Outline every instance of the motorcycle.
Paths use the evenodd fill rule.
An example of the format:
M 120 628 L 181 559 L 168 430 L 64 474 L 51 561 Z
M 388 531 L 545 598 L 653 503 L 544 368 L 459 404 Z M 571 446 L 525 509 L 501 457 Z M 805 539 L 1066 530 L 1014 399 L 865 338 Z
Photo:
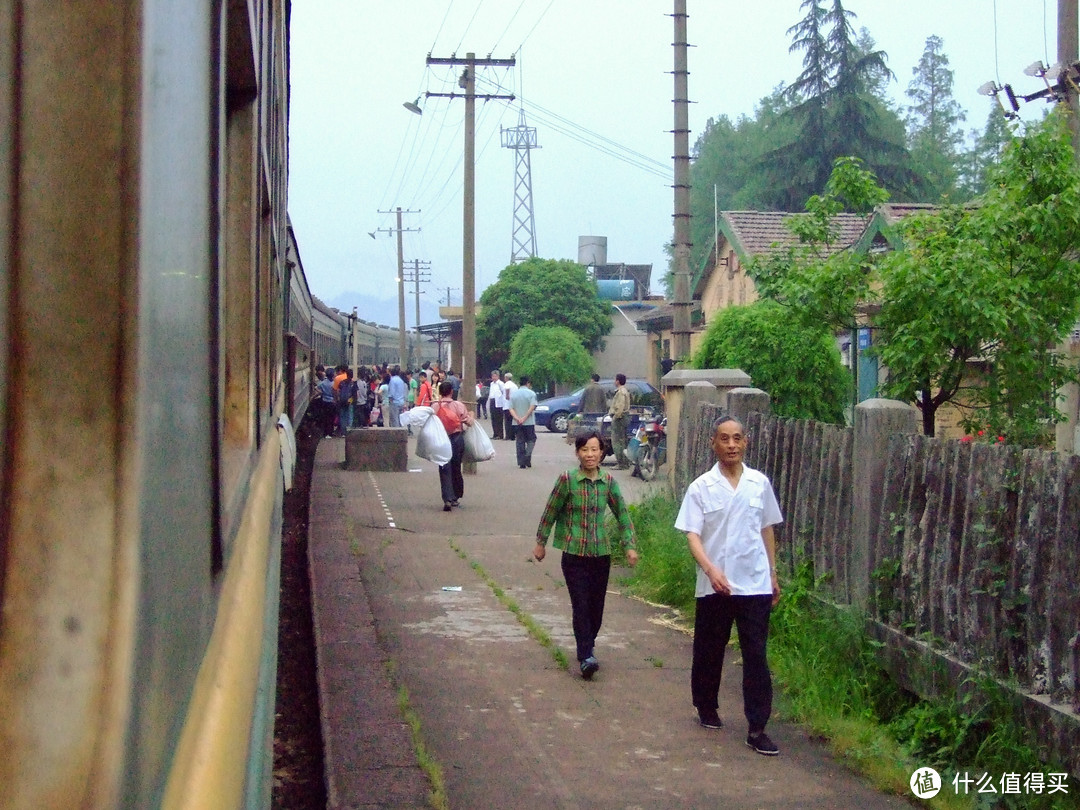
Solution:
M 634 469 L 631 475 L 639 477 L 646 481 L 651 481 L 655 479 L 658 469 L 666 460 L 666 417 L 658 416 L 640 424 L 634 437 L 638 447 L 629 449 L 628 453 L 634 459 Z

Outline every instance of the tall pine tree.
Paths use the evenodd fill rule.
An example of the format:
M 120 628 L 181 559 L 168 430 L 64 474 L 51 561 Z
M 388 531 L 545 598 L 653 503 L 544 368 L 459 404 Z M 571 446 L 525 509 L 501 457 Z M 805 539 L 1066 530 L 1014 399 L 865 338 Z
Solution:
M 858 156 L 903 199 L 915 193 L 915 177 L 910 168 L 910 159 L 902 139 L 903 130 L 884 101 L 873 96 L 873 88 L 880 87 L 883 74 L 891 77 L 884 52 L 859 46 L 869 38 L 856 39 L 852 23 L 855 13 L 844 8 L 842 0 L 803 0 L 801 7 L 807 15 L 787 32 L 794 38 L 789 51 L 803 51 L 803 71 L 787 91 L 795 105 L 784 115 L 793 122 L 797 134 L 792 140 L 765 154 L 763 164 L 773 181 L 774 196 L 766 204 L 781 210 L 796 210 L 806 198 L 825 185 L 837 157 Z
M 944 52 L 941 38 L 931 35 L 926 41 L 923 53 L 918 64 L 913 70 L 913 78 L 905 92 L 911 103 L 907 108 L 908 145 L 915 163 L 915 170 L 922 178 L 922 198 L 930 202 L 956 195 L 958 176 L 958 163 L 964 140 L 963 132 L 960 126 L 967 116 L 953 96 L 953 72 L 949 67 L 949 61 Z

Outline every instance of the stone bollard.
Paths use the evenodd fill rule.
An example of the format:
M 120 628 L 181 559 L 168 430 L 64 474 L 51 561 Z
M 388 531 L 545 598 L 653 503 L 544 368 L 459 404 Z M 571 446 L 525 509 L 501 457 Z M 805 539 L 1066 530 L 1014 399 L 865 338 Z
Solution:
M 408 432 L 406 428 L 363 428 L 348 430 L 345 441 L 345 456 L 344 469 L 355 471 L 373 471 L 406 472 L 408 468 Z

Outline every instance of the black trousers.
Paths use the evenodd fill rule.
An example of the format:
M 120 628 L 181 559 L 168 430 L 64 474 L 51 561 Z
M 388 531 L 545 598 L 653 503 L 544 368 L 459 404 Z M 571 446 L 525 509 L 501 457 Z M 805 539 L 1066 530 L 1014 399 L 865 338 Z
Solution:
M 581 661 L 593 655 L 595 640 L 601 627 L 611 563 L 611 556 L 582 556 L 562 552 L 561 568 L 571 601 L 573 630 L 575 636 L 577 660 Z
M 439 474 L 442 499 L 445 503 L 460 499 L 464 492 L 464 483 L 462 471 L 462 465 L 464 453 L 464 438 L 463 431 L 459 431 L 449 436 L 452 449 L 452 456 L 450 462 L 439 466 Z
M 505 439 L 510 440 L 514 440 L 516 437 L 516 425 L 510 412 L 510 408 L 503 409 L 504 425 Z
M 531 466 L 531 457 L 536 441 L 535 425 L 516 425 L 516 459 L 519 467 L 527 466 Z
M 693 646 L 691 685 L 694 706 L 700 709 L 716 709 L 726 646 L 730 638 L 732 623 L 736 626 L 743 663 L 743 691 L 744 711 L 751 734 L 763 731 L 771 714 L 772 702 L 772 683 L 766 655 L 766 647 L 772 603 L 772 595 L 748 596 L 731 596 L 719 593 L 697 598 Z
M 489 407 L 494 439 L 502 439 L 504 435 L 504 424 L 503 409 L 492 402 Z

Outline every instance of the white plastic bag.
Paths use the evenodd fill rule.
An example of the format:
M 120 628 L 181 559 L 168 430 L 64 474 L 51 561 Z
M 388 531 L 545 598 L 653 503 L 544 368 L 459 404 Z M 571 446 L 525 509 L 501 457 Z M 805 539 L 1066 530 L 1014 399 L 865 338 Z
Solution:
M 428 406 L 416 406 L 400 413 L 399 423 L 401 427 L 406 427 L 421 428 L 423 425 L 434 412 L 432 408 Z
M 492 459 L 495 455 L 495 450 L 483 427 L 475 422 L 464 429 L 464 455 L 466 459 L 478 462 Z
M 413 427 L 418 427 L 416 455 L 440 465 L 450 462 L 452 455 L 452 446 L 447 432 L 440 419 L 434 416 L 432 409 L 426 406 L 413 407 L 408 413 L 410 415 L 409 424 Z

